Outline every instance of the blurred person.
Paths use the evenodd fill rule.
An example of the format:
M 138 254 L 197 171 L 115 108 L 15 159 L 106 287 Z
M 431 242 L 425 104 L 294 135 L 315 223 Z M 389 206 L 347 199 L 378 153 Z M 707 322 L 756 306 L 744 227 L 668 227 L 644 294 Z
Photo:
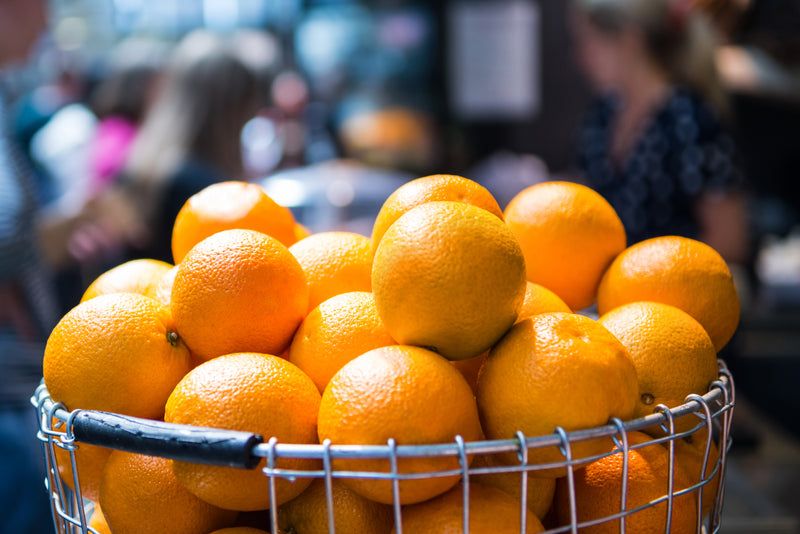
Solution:
M 718 80 L 714 64 L 715 34 L 706 16 L 689 0 L 574 0 L 572 22 L 578 60 L 597 95 L 586 116 L 579 140 L 578 163 L 581 179 L 601 193 L 618 212 L 625 226 L 630 244 L 659 235 L 674 234 L 704 240 L 732 262 L 747 260 L 747 237 L 744 185 L 733 142 L 722 120 L 726 107 L 725 95 Z
M 179 43 L 164 73 L 161 90 L 149 110 L 133 146 L 123 173 L 124 184 L 132 193 L 149 234 L 147 245 L 135 251 L 134 255 L 172 261 L 170 241 L 172 225 L 181 207 L 190 196 L 213 183 L 244 178 L 241 144 L 241 131 L 246 122 L 255 115 L 263 101 L 257 73 L 246 66 L 224 39 L 205 31 L 197 31 L 190 34 Z
M 0 518 L 0 534 L 40 534 L 53 531 L 53 522 L 44 485 L 44 460 L 41 446 L 36 438 L 36 418 L 28 401 L 41 374 L 41 362 L 45 340 L 56 319 L 47 275 L 37 253 L 35 229 L 37 210 L 33 188 L 35 182 L 19 148 L 11 137 L 8 121 L 9 97 L 3 91 L 0 83 Z M 45 2 L 41 0 L 0 0 L 0 82 L 3 76 L 3 69 L 25 59 L 45 26 Z

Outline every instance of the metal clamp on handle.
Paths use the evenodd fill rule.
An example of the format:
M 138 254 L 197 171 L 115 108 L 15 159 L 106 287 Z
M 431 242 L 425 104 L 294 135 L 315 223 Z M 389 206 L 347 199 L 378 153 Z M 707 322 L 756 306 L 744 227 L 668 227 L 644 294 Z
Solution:
M 73 434 L 78 441 L 146 455 L 166 457 L 186 462 L 251 469 L 255 468 L 261 459 L 253 454 L 254 447 L 263 442 L 262 436 L 251 433 L 174 424 L 99 411 L 78 411 L 72 419 Z

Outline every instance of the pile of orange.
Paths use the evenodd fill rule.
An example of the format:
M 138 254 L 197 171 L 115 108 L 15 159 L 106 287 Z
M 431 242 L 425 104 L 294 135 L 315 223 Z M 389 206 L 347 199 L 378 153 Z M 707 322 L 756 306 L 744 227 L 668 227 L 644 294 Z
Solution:
M 717 356 L 738 325 L 739 305 L 732 277 L 723 259 L 705 243 L 669 235 L 626 247 L 626 233 L 614 209 L 592 189 L 566 182 L 546 182 L 521 191 L 503 212 L 488 191 L 470 179 L 436 174 L 411 181 L 394 192 L 379 211 L 371 237 L 343 232 L 310 233 L 256 185 L 232 181 L 212 186 L 187 200 L 172 229 L 174 264 L 139 259 L 109 270 L 88 288 L 81 303 L 63 317 L 47 340 L 43 377 L 53 399 L 72 409 L 100 410 L 175 423 L 251 432 L 281 443 L 351 445 L 425 445 L 538 436 L 602 426 L 613 418 L 625 421 L 682 404 L 689 394 L 704 394 L 718 375 Z M 705 482 L 701 502 L 697 488 L 672 500 L 671 532 L 694 532 L 698 511 L 709 513 L 719 478 L 711 482 L 719 451 L 712 437 L 692 415 L 674 421 L 685 437 L 654 443 L 664 429 L 572 443 L 568 454 L 578 463 L 568 474 L 561 447 L 528 449 L 526 470 L 516 453 L 470 456 L 468 481 L 459 457 L 402 457 L 395 461 L 361 458 L 334 460 L 336 471 L 403 474 L 400 483 L 366 477 L 334 478 L 331 486 L 312 475 L 277 479 L 274 485 L 259 471 L 172 461 L 78 444 L 76 456 L 83 496 L 99 502 L 95 524 L 110 532 L 256 533 L 268 528 L 270 503 L 274 500 L 282 530 L 299 534 L 325 533 L 331 517 L 339 532 L 388 534 L 396 528 L 392 504 L 400 501 L 403 532 L 461 532 L 463 516 L 470 515 L 470 532 L 519 532 L 523 517 L 530 533 L 580 520 L 597 522 L 580 532 L 617 532 L 619 519 L 601 520 L 619 512 L 623 472 L 627 472 L 627 509 L 641 506 L 674 492 Z M 626 516 L 629 532 L 665 531 L 665 503 Z M 319 461 L 279 457 L 277 468 L 319 473 Z M 68 455 L 56 455 L 62 476 L 74 486 Z M 526 481 L 527 509 L 520 511 L 521 481 Z

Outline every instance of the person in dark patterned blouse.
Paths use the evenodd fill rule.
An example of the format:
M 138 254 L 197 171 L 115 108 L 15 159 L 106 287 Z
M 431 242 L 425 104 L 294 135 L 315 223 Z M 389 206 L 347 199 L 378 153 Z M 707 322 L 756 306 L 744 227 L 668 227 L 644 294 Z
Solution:
M 574 0 L 572 26 L 578 60 L 597 94 L 587 113 L 580 134 L 577 164 L 582 180 L 602 194 L 616 209 L 626 228 L 629 244 L 660 235 L 680 235 L 707 241 L 731 261 L 743 260 L 746 249 L 746 223 L 743 176 L 738 164 L 735 146 L 721 119 L 725 109 L 724 95 L 715 74 L 713 31 L 707 19 L 689 0 Z

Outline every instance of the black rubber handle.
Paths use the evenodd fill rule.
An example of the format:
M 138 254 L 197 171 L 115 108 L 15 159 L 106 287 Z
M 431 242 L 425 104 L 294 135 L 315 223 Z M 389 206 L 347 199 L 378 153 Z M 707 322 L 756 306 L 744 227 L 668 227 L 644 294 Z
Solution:
M 104 412 L 94 411 L 80 411 L 73 420 L 73 432 L 78 441 L 125 451 L 154 456 L 164 457 L 187 462 L 252 469 L 259 463 L 260 458 L 253 454 L 254 447 L 263 442 L 262 436 L 245 432 L 180 425 Z

